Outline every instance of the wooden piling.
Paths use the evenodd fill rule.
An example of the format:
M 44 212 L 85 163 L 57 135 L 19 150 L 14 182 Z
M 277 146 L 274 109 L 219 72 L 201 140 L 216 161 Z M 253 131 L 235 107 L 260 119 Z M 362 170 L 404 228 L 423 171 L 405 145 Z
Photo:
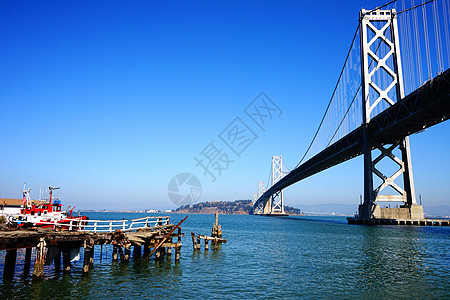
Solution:
M 205 240 L 205 251 L 209 251 L 208 250 L 209 245 L 208 240 Z
M 4 266 L 3 279 L 12 279 L 14 276 L 16 261 L 17 253 L 17 249 L 11 249 L 6 251 L 5 261 Z
M 88 243 L 85 242 L 84 249 L 84 254 L 83 267 L 82 274 L 83 276 L 87 276 L 89 274 L 90 266 L 91 266 L 90 261 L 92 255 L 93 249 L 92 251 L 93 247 Z
M 63 265 L 64 273 L 66 273 L 67 274 L 71 272 L 70 253 L 70 251 L 69 249 L 65 249 L 63 252 Z
M 141 258 L 141 246 L 139 245 L 134 245 L 133 253 L 133 257 L 136 259 Z
M 200 242 L 200 235 L 197 235 L 197 245 L 196 243 L 197 250 L 200 250 L 201 245 Z
M 215 220 L 213 225 L 211 237 L 223 238 L 222 237 L 221 225 L 218 224 L 218 213 L 215 213 Z
M 118 259 L 118 245 L 114 244 L 116 245 L 113 245 L 113 249 L 112 258 L 113 262 L 117 261 Z
M 32 248 L 26 248 L 25 256 L 24 267 L 23 274 L 25 275 L 29 274 L 30 269 L 31 265 Z
M 94 267 L 93 266 L 94 260 L 94 254 L 95 246 L 94 241 L 91 240 L 90 243 L 91 247 L 91 251 L 89 259 L 90 268 Z
M 180 258 L 180 247 L 176 247 L 175 250 L 175 261 L 178 262 Z
M 193 250 L 197 250 L 197 244 L 195 236 L 195 233 L 191 232 L 192 241 L 193 245 Z
M 155 252 L 155 259 L 157 260 L 161 258 L 161 250 L 159 249 L 158 248 Z
M 32 277 L 33 277 L 33 280 L 39 280 L 43 279 L 44 271 L 45 256 L 46 244 L 44 238 L 40 238 L 40 241 L 36 248 L 36 261 L 35 259 L 34 269 Z
M 182 228 L 180 227 L 178 228 L 177 237 L 177 242 L 179 243 L 181 242 L 181 238 L 183 234 L 182 233 Z
M 149 256 L 150 252 L 150 246 L 149 241 L 146 241 L 144 245 L 143 256 L 145 258 L 147 258 Z
M 182 246 L 179 246 L 175 248 L 175 262 L 179 262 L 180 257 L 180 253 L 181 247 Z M 182 229 L 183 228 L 179 227 L 177 233 L 177 242 L 181 245 Z
M 123 248 L 122 246 L 118 246 L 117 249 L 120 259 L 123 263 L 124 260 L 124 255 Z
M 124 261 L 128 261 L 130 257 L 131 252 L 130 247 L 131 246 L 126 247 L 125 245 L 124 250 Z
M 54 262 L 55 272 L 60 272 L 61 268 L 61 252 L 58 248 L 58 250 L 54 258 Z

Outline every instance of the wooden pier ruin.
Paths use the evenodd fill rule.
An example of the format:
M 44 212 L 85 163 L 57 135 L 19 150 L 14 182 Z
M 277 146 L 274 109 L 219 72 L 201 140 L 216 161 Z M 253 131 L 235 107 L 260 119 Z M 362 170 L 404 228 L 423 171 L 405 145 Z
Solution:
M 201 248 L 201 240 L 204 240 L 204 245 L 205 251 L 208 251 L 209 247 L 209 242 L 210 240 L 214 251 L 219 250 L 222 243 L 227 243 L 226 239 L 222 239 L 222 234 L 221 225 L 218 224 L 218 213 L 215 213 L 215 221 L 212 229 L 212 233 L 211 236 L 199 235 L 200 234 L 195 235 L 195 233 L 191 232 L 191 234 L 194 252 L 196 250 L 200 250 Z
M 14 277 L 17 253 L 18 249 L 25 249 L 24 267 L 23 274 L 29 274 L 32 256 L 32 248 L 35 248 L 35 258 L 32 276 L 33 280 L 41 280 L 44 276 L 44 266 L 53 263 L 56 272 L 61 271 L 61 260 L 64 273 L 71 273 L 71 256 L 82 248 L 84 249 L 84 257 L 82 271 L 84 276 L 88 275 L 93 266 L 94 250 L 95 245 L 101 245 L 113 245 L 112 261 L 128 262 L 132 253 L 135 259 L 147 260 L 155 253 L 155 261 L 165 256 L 170 256 L 173 248 L 175 253 L 175 261 L 179 261 L 180 257 L 182 231 L 180 226 L 187 216 L 176 225 L 170 223 L 170 217 L 149 217 L 132 220 L 129 225 L 127 220 L 113 221 L 88 221 L 83 228 L 76 230 L 65 230 L 61 227 L 49 228 L 35 227 L 13 230 L 6 230 L 0 231 L 0 250 L 6 251 L 3 275 L 3 279 L 7 280 Z

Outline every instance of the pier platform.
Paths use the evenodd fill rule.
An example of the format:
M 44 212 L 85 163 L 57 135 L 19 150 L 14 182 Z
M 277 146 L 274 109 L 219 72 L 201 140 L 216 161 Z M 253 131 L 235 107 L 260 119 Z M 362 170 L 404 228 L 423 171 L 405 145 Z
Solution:
M 348 224 L 371 225 L 394 225 L 417 226 L 450 226 L 450 219 L 423 219 L 419 220 L 407 219 L 396 219 L 374 218 L 369 219 L 354 217 L 347 217 Z
M 170 256 L 173 248 L 175 252 L 175 261 L 180 260 L 180 252 L 182 244 L 181 239 L 183 235 L 180 225 L 187 217 L 176 225 L 170 223 L 169 217 L 149 217 L 133 220 L 129 226 L 121 225 L 121 228 L 114 228 L 113 221 L 90 221 L 95 223 L 90 231 L 85 228 L 78 228 L 78 230 L 65 230 L 57 227 L 51 228 L 36 227 L 0 230 L 0 250 L 6 251 L 4 266 L 3 280 L 14 277 L 17 253 L 18 249 L 25 249 L 24 268 L 23 273 L 28 274 L 30 270 L 33 247 L 35 255 L 33 270 L 33 279 L 38 280 L 42 279 L 44 274 L 44 265 L 53 264 L 56 271 L 60 271 L 62 259 L 64 273 L 70 273 L 73 253 L 79 253 L 81 248 L 84 248 L 83 276 L 87 276 L 92 268 L 95 246 L 99 244 L 101 251 L 103 245 L 113 245 L 112 260 L 125 262 L 129 260 L 132 253 L 134 258 L 147 260 L 155 253 L 155 261 L 166 255 Z M 138 222 L 144 225 L 134 227 Z M 99 225 L 99 222 L 104 222 L 106 225 Z M 116 221 L 125 224 L 126 221 Z

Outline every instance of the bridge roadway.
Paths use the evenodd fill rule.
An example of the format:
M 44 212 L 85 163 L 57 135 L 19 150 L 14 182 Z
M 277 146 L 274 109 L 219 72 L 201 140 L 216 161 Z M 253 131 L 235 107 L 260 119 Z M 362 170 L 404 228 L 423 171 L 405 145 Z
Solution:
M 412 134 L 417 133 L 425 129 L 442 122 L 448 119 L 450 114 L 450 68 L 446 71 L 427 82 L 422 86 L 395 104 L 376 116 L 372 118 L 368 125 L 368 129 L 376 141 L 382 145 L 390 144 Z M 270 188 L 256 201 L 254 208 L 260 202 L 277 192 L 297 182 L 324 170 L 363 154 L 362 129 L 364 125 L 361 126 L 348 134 L 313 157 L 293 170 Z

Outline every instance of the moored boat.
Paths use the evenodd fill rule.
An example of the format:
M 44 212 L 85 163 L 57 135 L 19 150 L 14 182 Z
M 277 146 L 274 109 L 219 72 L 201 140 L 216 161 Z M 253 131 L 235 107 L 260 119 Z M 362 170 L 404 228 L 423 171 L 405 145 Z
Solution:
M 53 190 L 57 190 L 58 188 L 49 187 L 49 202 L 43 201 L 38 202 L 30 200 L 30 193 L 31 189 L 26 190 L 24 183 L 24 186 L 22 203 L 19 213 L 9 214 L 8 219 L 9 222 L 17 224 L 19 226 L 59 227 L 65 229 L 73 229 L 75 230 L 84 228 L 85 221 L 89 220 L 87 216 L 72 216 L 72 213 L 75 207 L 74 207 L 69 211 L 63 210 L 61 202 L 58 198 L 52 202 L 53 198 Z

